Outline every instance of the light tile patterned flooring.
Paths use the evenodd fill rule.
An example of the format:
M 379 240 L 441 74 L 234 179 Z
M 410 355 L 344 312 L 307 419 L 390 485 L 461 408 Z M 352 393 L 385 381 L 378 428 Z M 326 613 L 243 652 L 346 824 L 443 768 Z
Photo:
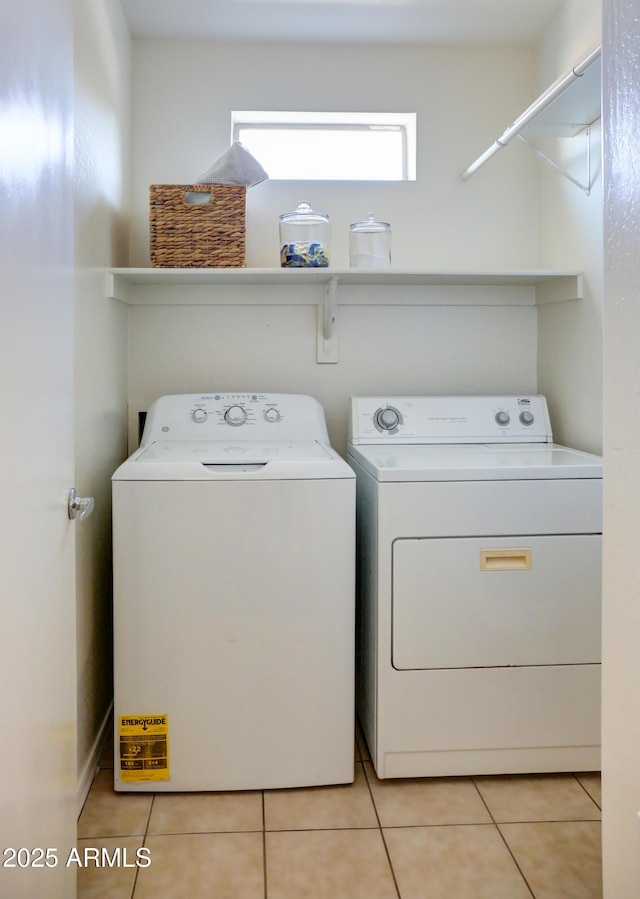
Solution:
M 339 899 L 598 899 L 602 896 L 600 838 L 600 774 L 453 778 L 381 781 L 376 776 L 360 733 L 355 741 L 356 777 L 354 785 L 240 793 L 150 794 L 116 794 L 112 788 L 112 753 L 109 745 L 79 820 L 79 849 L 105 847 L 113 859 L 115 849 L 126 850 L 129 864 L 135 861 L 137 848 L 147 847 L 152 861 L 148 867 L 88 867 L 78 870 L 78 899 Z

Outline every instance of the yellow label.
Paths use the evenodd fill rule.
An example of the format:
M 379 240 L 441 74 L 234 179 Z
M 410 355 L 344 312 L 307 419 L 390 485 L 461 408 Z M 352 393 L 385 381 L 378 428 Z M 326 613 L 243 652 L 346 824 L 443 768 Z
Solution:
M 169 763 L 168 720 L 167 715 L 131 715 L 119 717 L 119 741 L 120 781 L 129 782 L 163 781 L 170 779 Z

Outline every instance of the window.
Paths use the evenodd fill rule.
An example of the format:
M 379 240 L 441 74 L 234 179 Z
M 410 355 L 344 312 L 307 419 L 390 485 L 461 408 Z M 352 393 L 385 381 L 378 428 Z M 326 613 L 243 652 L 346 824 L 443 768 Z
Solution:
M 233 111 L 232 116 L 232 139 L 240 141 L 265 169 L 272 180 L 359 180 L 392 181 L 415 180 L 416 134 L 416 115 L 412 113 L 330 113 L 249 111 Z

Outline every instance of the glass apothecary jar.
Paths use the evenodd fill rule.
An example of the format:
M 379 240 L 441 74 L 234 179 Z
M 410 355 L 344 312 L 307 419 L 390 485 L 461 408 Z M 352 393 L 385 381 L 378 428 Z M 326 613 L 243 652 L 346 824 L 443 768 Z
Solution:
M 280 257 L 282 267 L 328 267 L 329 261 L 330 224 L 328 215 L 313 210 L 308 202 L 304 201 L 299 203 L 295 211 L 280 215 L 279 222 L 281 252 Z
M 389 267 L 391 263 L 391 229 L 389 223 L 377 221 L 373 213 L 369 213 L 366 220 L 351 224 L 349 249 L 350 259 L 350 266 L 356 268 L 376 268 Z

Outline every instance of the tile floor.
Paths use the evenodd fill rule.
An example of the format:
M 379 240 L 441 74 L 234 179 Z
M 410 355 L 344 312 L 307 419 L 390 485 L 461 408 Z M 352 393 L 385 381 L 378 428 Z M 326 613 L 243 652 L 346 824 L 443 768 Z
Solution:
M 152 863 L 147 867 L 88 867 L 78 870 L 78 899 L 333 899 L 598 899 L 602 896 L 600 841 L 600 777 L 598 773 L 380 781 L 376 776 L 360 733 L 355 743 L 356 775 L 354 785 L 222 794 L 115 794 L 112 788 L 112 754 L 108 746 L 79 820 L 78 850 L 107 848 L 111 859 L 119 847 L 122 859 L 133 865 L 138 847 L 147 847 Z

